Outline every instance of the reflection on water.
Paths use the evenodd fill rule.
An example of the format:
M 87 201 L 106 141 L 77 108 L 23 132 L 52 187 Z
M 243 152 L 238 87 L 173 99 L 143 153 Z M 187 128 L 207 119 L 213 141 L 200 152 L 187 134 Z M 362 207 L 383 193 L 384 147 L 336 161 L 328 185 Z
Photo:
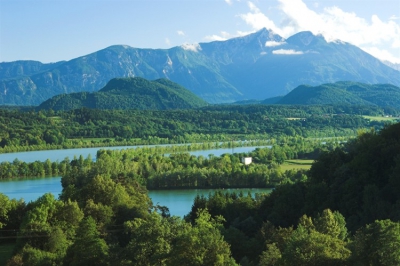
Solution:
M 6 195 L 10 198 L 23 199 L 27 202 L 33 201 L 46 193 L 52 193 L 57 199 L 62 190 L 61 183 L 61 177 L 50 177 L 46 178 L 24 179 L 5 181 L 0 181 L 0 192 Z M 139 146 L 119 146 L 121 147 L 95 148 L 89 148 L 58 150 L 37 151 L 0 154 L 0 161 L 8 161 L 12 162 L 16 158 L 21 161 L 28 162 L 33 162 L 37 160 L 42 161 L 49 159 L 52 161 L 62 161 L 67 157 L 72 160 L 75 156 L 79 157 L 81 155 L 85 158 L 90 154 L 94 159 L 99 149 L 113 149 L 111 150 L 134 148 Z M 191 189 L 189 190 L 167 190 L 149 191 L 149 195 L 152 199 L 153 203 L 168 207 L 171 215 L 184 216 L 190 211 L 193 201 L 197 194 L 207 195 L 216 190 L 210 189 L 201 190 L 199 189 Z M 192 151 L 188 153 L 197 156 L 202 156 L 207 157 L 211 154 L 218 157 L 223 154 L 230 153 L 246 153 L 265 146 L 255 146 L 251 147 L 240 147 L 206 150 Z M 235 191 L 246 193 L 249 191 L 253 194 L 262 192 L 269 193 L 271 189 L 235 189 Z M 226 191 L 233 191 L 233 189 L 226 189 Z
M 0 162 L 7 161 L 11 162 L 17 159 L 28 163 L 36 161 L 44 161 L 48 159 L 52 161 L 63 161 L 67 156 L 70 160 L 74 158 L 74 156 L 78 157 L 81 155 L 85 158 L 90 154 L 93 159 L 95 159 L 98 150 L 103 149 L 115 150 L 130 149 L 144 146 L 116 146 L 118 147 L 86 148 L 75 149 L 55 150 L 31 151 L 14 153 L 10 153 L 0 154 Z M 206 150 L 190 151 L 189 153 L 197 156 L 201 155 L 207 158 L 211 153 L 215 156 L 219 156 L 226 153 L 239 153 L 250 152 L 257 148 L 268 147 L 272 146 L 253 146 L 251 147 L 241 147 L 216 149 Z M 150 145 L 153 146 L 163 146 L 161 145 Z
M 45 193 L 52 193 L 57 199 L 62 190 L 61 183 L 61 177 L 51 177 L 49 178 L 25 179 L 20 180 L 0 181 L 0 192 L 6 195 L 10 198 L 21 199 L 22 197 L 26 203 L 37 199 Z M 159 205 L 168 207 L 171 215 L 174 215 L 182 217 L 187 214 L 188 214 L 191 209 L 194 199 L 198 194 L 207 196 L 218 189 L 185 189 L 183 190 L 163 190 L 149 191 L 149 195 L 152 200 L 154 205 Z M 238 193 L 241 192 L 246 194 L 250 191 L 254 195 L 257 193 L 270 193 L 272 189 L 256 189 L 246 188 L 244 189 L 227 189 L 223 190 L 231 192 L 234 191 Z
M 149 191 L 149 195 L 152 200 L 154 205 L 158 204 L 169 208 L 170 214 L 182 217 L 190 212 L 194 200 L 197 195 L 203 195 L 207 196 L 212 193 L 219 189 L 186 189 L 184 190 L 165 190 Z M 243 188 L 245 189 L 224 189 L 223 192 L 232 192 L 234 191 L 238 193 L 241 192 L 244 194 L 250 192 L 253 196 L 257 193 L 269 193 L 273 190 L 271 189 Z
M 52 193 L 57 199 L 62 190 L 61 183 L 61 177 L 49 177 L 45 178 L 23 179 L 0 181 L 0 193 L 6 194 L 9 198 L 22 199 L 26 202 L 34 201 L 41 196 L 46 193 Z

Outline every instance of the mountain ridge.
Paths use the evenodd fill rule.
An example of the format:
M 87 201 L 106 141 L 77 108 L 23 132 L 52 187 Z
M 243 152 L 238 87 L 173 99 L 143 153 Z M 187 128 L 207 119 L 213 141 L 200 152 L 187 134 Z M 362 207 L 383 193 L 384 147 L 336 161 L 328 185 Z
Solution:
M 274 103 L 279 104 L 294 104 L 298 105 L 325 104 L 340 104 L 363 105 L 376 105 L 382 107 L 392 107 L 400 110 L 400 87 L 389 84 L 369 84 L 347 81 L 339 81 L 341 82 L 322 84 L 317 86 L 301 85 L 297 87 Z M 260 103 L 268 103 L 271 99 L 266 99 Z
M 355 46 L 342 42 L 328 42 L 321 36 L 306 32 L 300 32 L 286 39 L 265 28 L 252 34 L 223 41 L 178 46 L 167 49 L 144 49 L 121 45 L 114 45 L 74 59 L 55 63 L 54 67 L 46 68 L 31 67 L 29 75 L 16 75 L 6 63 L 0 64 L 0 104 L 29 105 L 37 105 L 55 95 L 80 91 L 95 92 L 102 88 L 111 78 L 124 77 L 141 77 L 152 80 L 165 78 L 181 85 L 210 103 L 226 103 L 251 99 L 263 100 L 267 98 L 286 94 L 297 86 L 303 84 L 318 85 L 324 83 L 331 83 L 341 80 L 349 80 L 367 83 L 389 83 L 400 86 L 400 72 L 391 68 Z M 1 73 L 9 73 L 7 77 Z

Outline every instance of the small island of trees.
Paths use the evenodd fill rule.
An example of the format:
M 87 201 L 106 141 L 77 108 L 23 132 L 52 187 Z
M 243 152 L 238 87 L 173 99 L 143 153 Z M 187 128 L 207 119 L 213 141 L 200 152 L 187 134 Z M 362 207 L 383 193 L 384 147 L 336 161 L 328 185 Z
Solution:
M 202 265 L 283 266 L 400 265 L 400 136 L 399 87 L 387 84 L 368 84 L 344 81 L 312 87 L 307 85 L 299 86 L 286 95 L 260 101 L 252 100 L 230 104 L 211 105 L 185 88 L 167 79 L 150 81 L 141 77 L 113 78 L 99 92 L 79 92 L 54 96 L 36 107 L 4 106 L 0 109 L 0 153 L 94 147 L 101 147 L 94 158 L 79 156 L 52 161 L 50 157 L 44 161 L 25 162 L 18 159 L 0 162 L 0 181 L 55 176 L 61 176 L 62 193 L 57 198 L 48 193 L 31 202 L 9 198 L 0 193 L 0 265 L 16 266 L 29 265 L 53 266 L 57 265 Z M 36 89 L 28 93 L 21 90 L 20 73 L 39 75 L 53 64 L 38 66 L 38 62 L 21 62 L 6 67 L 7 84 L 12 86 L 9 104 L 33 103 L 57 91 L 75 90 L 61 86 L 35 83 L 41 93 L 35 101 Z M 150 190 L 205 189 L 215 189 L 208 195 L 197 195 L 189 211 L 183 218 L 171 215 L 168 208 L 152 201 L 148 194 Z M 194 156 L 190 151 L 232 148 L 232 152 L 220 155 Z M 268 188 L 269 193 L 228 192 L 227 188 Z M 233 99 L 227 82 L 214 97 Z M 258 146 L 252 152 L 234 154 L 233 149 L 240 146 Z M 108 150 L 112 146 L 130 147 L 120 150 Z M 260 91 L 259 83 L 255 88 L 250 81 L 247 87 Z M 125 48 L 112 46 L 113 53 Z M 251 163 L 243 163 L 242 158 L 251 158 Z M 112 69 L 100 61 L 103 69 Z M 214 86 L 210 80 L 203 83 Z
M 378 131 L 374 130 L 359 132 L 359 136 L 344 143 L 309 145 L 293 140 L 263 149 L 258 149 L 251 153 L 255 163 L 248 166 L 241 164 L 239 154 L 223 155 L 217 158 L 200 158 L 181 152 L 167 157 L 144 150 L 99 151 L 96 162 L 83 158 L 74 158 L 68 165 L 62 180 L 63 191 L 58 200 L 48 193 L 29 204 L 0 195 L 0 230 L 2 247 L 12 247 L 12 255 L 6 265 L 264 265 L 398 265 L 400 261 L 399 199 L 400 139 L 400 124 L 393 124 Z M 167 188 L 171 183 L 184 187 L 196 184 L 203 187 L 207 184 L 201 181 L 204 176 L 210 178 L 210 186 L 225 186 L 233 182 L 262 182 L 263 187 L 271 185 L 276 188 L 269 194 L 262 194 L 230 193 L 220 190 L 208 196 L 197 196 L 191 210 L 184 218 L 169 215 L 168 209 L 164 206 L 155 205 L 147 195 L 147 186 Z M 279 165 L 286 159 L 308 157 L 315 160 L 309 171 L 302 170 L 285 173 L 279 172 Z

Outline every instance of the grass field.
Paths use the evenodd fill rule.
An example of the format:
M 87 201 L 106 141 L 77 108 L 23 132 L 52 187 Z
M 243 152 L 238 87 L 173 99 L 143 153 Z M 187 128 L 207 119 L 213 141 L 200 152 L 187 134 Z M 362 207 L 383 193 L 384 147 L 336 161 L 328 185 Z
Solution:
M 6 265 L 6 262 L 11 258 L 13 249 L 15 245 L 15 243 L 8 243 L 6 244 L 0 244 L 0 265 Z
M 61 124 L 65 122 L 65 121 L 62 117 L 58 116 L 52 116 L 54 117 L 49 117 L 49 118 L 53 123 L 57 124 Z
M 301 120 L 306 118 L 297 118 L 293 117 L 289 117 L 285 119 L 292 120 Z
M 61 116 L 53 116 L 48 118 L 51 118 L 49 119 L 56 120 L 63 120 Z
M 400 119 L 399 117 L 390 117 L 374 116 L 366 116 L 364 115 L 363 117 L 370 120 L 375 121 L 396 121 Z
M 295 159 L 291 160 L 286 160 L 285 162 L 289 164 L 305 165 L 310 165 L 315 161 L 313 160 L 304 160 L 298 159 Z
M 282 171 L 292 170 L 301 169 L 309 170 L 311 168 L 311 164 L 315 161 L 313 160 L 286 160 L 284 164 L 280 165 Z
M 280 167 L 282 171 L 302 169 L 309 170 L 311 167 L 311 165 L 304 165 L 288 164 L 284 164 L 280 165 Z

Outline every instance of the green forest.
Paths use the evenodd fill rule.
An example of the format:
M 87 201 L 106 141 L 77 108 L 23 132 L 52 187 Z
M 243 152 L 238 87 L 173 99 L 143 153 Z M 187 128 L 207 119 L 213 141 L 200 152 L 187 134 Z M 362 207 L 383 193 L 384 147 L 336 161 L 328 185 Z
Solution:
M 388 84 L 369 84 L 347 81 L 339 81 L 339 82 L 324 84 L 316 86 L 302 85 L 298 86 L 280 99 L 275 102 L 279 104 L 304 104 L 308 105 L 313 104 L 341 104 L 366 105 L 389 106 L 398 109 L 400 108 L 400 89 L 396 86 Z
M 28 163 L 16 159 L 11 162 L 5 161 L 0 163 L 0 178 L 5 180 L 31 177 L 66 176 L 73 173 L 83 176 L 84 172 L 71 171 L 74 166 L 93 165 L 104 165 L 101 171 L 106 171 L 115 176 L 126 174 L 126 169 L 131 169 L 129 175 L 142 185 L 149 189 L 192 188 L 203 188 L 210 187 L 214 188 L 229 187 L 268 187 L 273 186 L 274 182 L 270 182 L 265 179 L 269 172 L 276 172 L 276 176 L 282 175 L 279 165 L 290 159 L 315 159 L 321 153 L 341 145 L 340 139 L 333 139 L 323 142 L 317 139 L 313 140 L 296 137 L 289 137 L 268 141 L 268 145 L 263 148 L 257 148 L 253 152 L 245 154 L 239 153 L 229 154 L 219 157 L 209 153 L 208 157 L 190 155 L 189 151 L 204 150 L 226 147 L 234 149 L 235 145 L 246 146 L 260 145 L 261 141 L 252 141 L 237 143 L 208 143 L 166 146 L 144 146 L 130 149 L 116 150 L 115 151 L 102 149 L 97 152 L 95 163 L 90 155 L 84 159 L 82 155 L 72 159 L 66 158 L 61 161 L 51 161 L 50 159 Z M 251 156 L 255 164 L 245 166 L 241 164 L 241 158 Z M 249 182 L 255 178 L 260 182 Z M 179 177 L 181 182 L 172 181 Z M 204 182 L 198 182 L 201 178 Z M 238 178 L 234 183 L 234 178 Z M 188 180 L 183 183 L 183 179 Z
M 90 158 L 79 157 L 64 163 L 66 169 L 62 179 L 63 192 L 57 200 L 49 193 L 30 203 L 10 199 L 0 193 L 0 248 L 10 255 L 6 265 L 294 265 L 400 265 L 399 195 L 400 143 L 400 124 L 385 125 L 381 130 L 359 131 L 357 137 L 344 142 L 335 141 L 324 143 L 293 137 L 269 147 L 256 149 L 251 154 L 231 154 L 208 158 L 192 156 L 185 152 L 179 152 L 167 157 L 148 148 L 116 151 L 102 150 L 98 151 L 96 163 Z M 172 185 L 180 187 L 196 186 L 251 186 L 256 184 L 275 187 L 270 194 L 225 193 L 222 189 L 208 196 L 197 196 L 190 211 L 184 218 L 170 216 L 168 208 L 154 204 L 147 194 L 147 187 L 157 186 L 162 189 L 168 188 Z M 279 165 L 285 160 L 292 158 L 312 158 L 314 162 L 309 171 L 279 171 Z M 253 156 L 254 163 L 247 166 L 241 165 L 240 156 Z
M 88 1 L 67 5 L 67 1 L 0 1 L 0 104 L 0 266 L 400 266 L 400 0 L 380 1 L 307 1 L 303 0 L 247 1 L 235 0 L 215 1 Z M 136 48 L 129 45 L 147 45 L 151 48 Z M 98 49 L 83 55 L 91 47 Z
M 69 110 L 78 109 L 83 107 L 97 109 L 131 109 L 148 110 L 183 109 L 194 108 L 208 105 L 208 103 L 185 88 L 176 83 L 166 79 L 159 79 L 152 81 L 138 77 L 133 78 L 115 78 L 110 80 L 105 87 L 95 92 L 78 92 L 74 93 L 57 95 L 39 105 L 38 109 L 43 110 Z
M 62 193 L 58 199 L 48 193 L 30 203 L 0 195 L 0 255 L 0 264 L 15 265 L 302 265 L 395 265 L 400 263 L 400 243 L 397 176 L 400 146 L 400 124 L 395 123 L 399 113 L 396 109 L 370 106 L 333 105 L 211 105 L 192 109 L 156 110 L 105 110 L 84 108 L 62 111 L 12 107 L 0 109 L 0 153 L 8 152 L 127 145 L 146 145 L 134 149 L 114 150 L 100 149 L 95 158 L 81 156 L 57 161 L 46 160 L 27 163 L 19 160 L 0 162 L 0 179 L 5 180 L 32 177 L 61 176 Z M 202 189 L 207 188 L 221 189 L 211 195 L 195 197 L 191 212 L 182 218 L 171 216 L 167 207 L 154 204 L 147 194 L 147 190 L 180 189 Z M 228 147 L 247 146 L 265 146 L 245 154 L 239 153 L 203 156 L 190 155 L 190 151 Z M 224 188 L 273 188 L 271 194 L 226 193 Z M 283 167 L 290 160 L 305 160 L 314 161 L 310 168 Z M 243 165 L 242 157 L 252 157 L 252 164 Z M 182 144 L 171 146 L 156 146 L 159 144 Z M 385 121 L 384 116 L 394 118 Z
M 15 108 L 0 109 L 0 153 L 36 150 L 65 149 L 70 148 L 173 143 L 194 143 L 214 141 L 255 140 L 277 138 L 287 136 L 300 136 L 306 138 L 337 137 L 352 137 L 356 135 L 358 130 L 374 128 L 379 131 L 387 122 L 368 119 L 363 116 L 388 116 L 399 117 L 399 112 L 392 108 L 381 108 L 376 106 L 324 105 L 318 106 L 258 105 L 219 105 L 194 109 L 164 110 L 101 110 L 84 108 L 68 111 L 38 110 L 26 108 L 19 110 Z

